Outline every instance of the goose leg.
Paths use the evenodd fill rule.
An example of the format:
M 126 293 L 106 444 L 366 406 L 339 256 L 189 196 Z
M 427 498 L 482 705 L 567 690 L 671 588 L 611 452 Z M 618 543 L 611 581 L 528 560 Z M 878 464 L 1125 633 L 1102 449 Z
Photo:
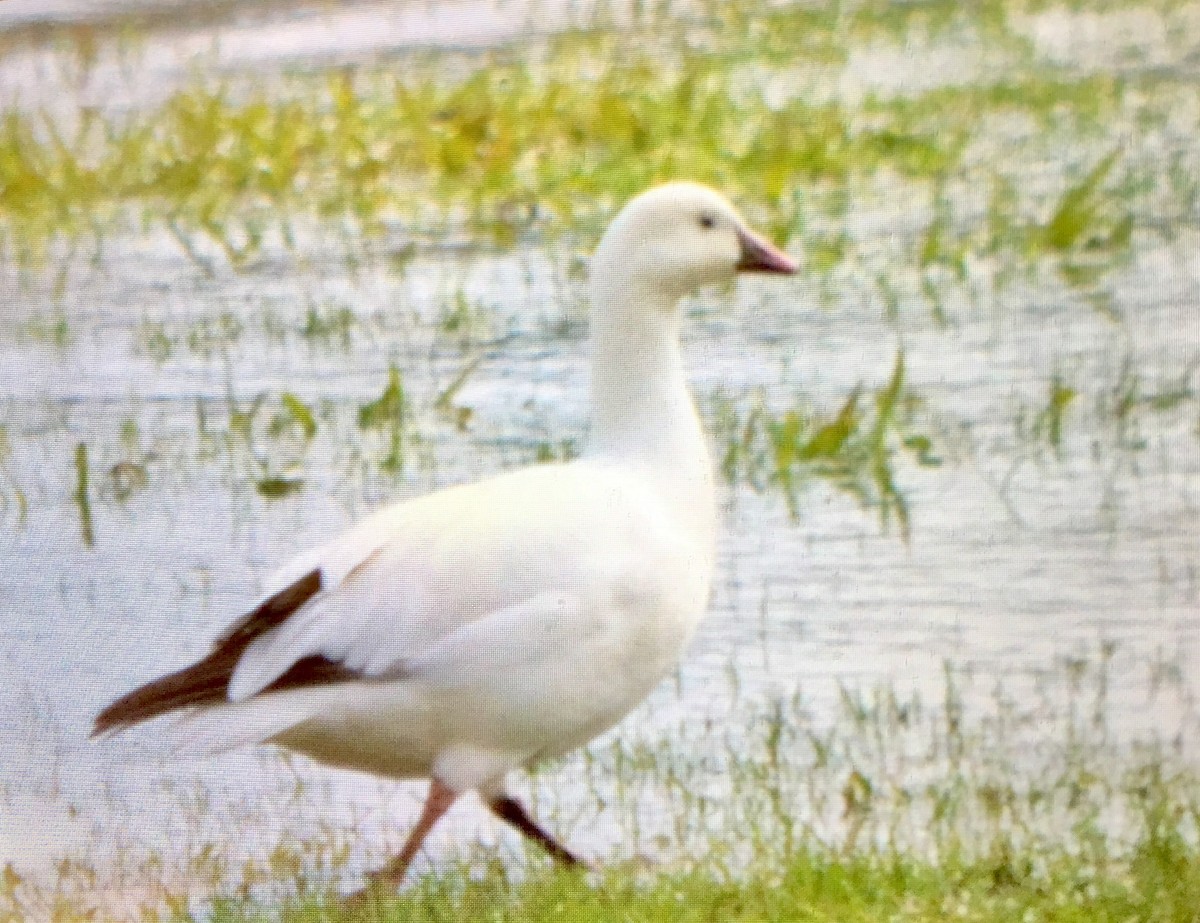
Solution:
M 384 885 L 395 887 L 399 885 L 427 835 L 458 797 L 458 793 L 435 778 L 431 782 L 421 815 L 399 854 L 385 866 L 369 874 L 369 885 L 354 897 L 360 898 Z
M 527 837 L 540 845 L 558 862 L 567 867 L 582 866 L 584 862 L 555 840 L 552 836 L 537 825 L 517 800 L 507 795 L 502 795 L 488 800 L 488 806 L 494 814 L 514 827 Z

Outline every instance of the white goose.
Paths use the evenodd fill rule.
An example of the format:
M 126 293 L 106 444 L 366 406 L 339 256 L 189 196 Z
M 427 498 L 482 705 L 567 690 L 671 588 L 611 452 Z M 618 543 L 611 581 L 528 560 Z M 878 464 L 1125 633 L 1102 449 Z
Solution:
M 704 435 L 689 392 L 679 349 L 679 298 L 701 286 L 729 280 L 739 271 L 794 273 L 795 262 L 749 229 L 727 200 L 706 186 L 675 181 L 632 199 L 613 221 L 594 256 L 591 269 L 594 417 L 589 451 L 571 463 L 523 469 L 385 508 L 343 534 L 295 559 L 276 576 L 264 601 L 219 637 L 206 659 L 130 692 L 97 715 L 94 733 L 121 730 L 148 719 L 184 709 L 194 750 L 214 751 L 251 743 L 274 743 L 326 763 L 395 778 L 432 777 L 424 810 L 400 854 L 371 877 L 381 884 L 399 884 L 426 835 L 460 794 L 475 789 L 492 811 L 568 865 L 580 861 L 534 822 L 502 786 L 507 772 L 580 746 L 624 717 L 674 667 L 706 607 L 714 558 L 716 519 L 711 465 Z

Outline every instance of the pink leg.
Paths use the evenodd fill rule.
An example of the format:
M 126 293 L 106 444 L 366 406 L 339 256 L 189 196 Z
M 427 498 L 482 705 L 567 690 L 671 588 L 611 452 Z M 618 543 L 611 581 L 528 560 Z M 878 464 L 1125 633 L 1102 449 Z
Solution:
M 389 885 L 393 887 L 399 885 L 427 835 L 459 796 L 456 792 L 434 778 L 431 783 L 421 815 L 400 853 L 384 867 L 371 873 L 368 888 L 355 897 L 360 897 L 382 885 Z

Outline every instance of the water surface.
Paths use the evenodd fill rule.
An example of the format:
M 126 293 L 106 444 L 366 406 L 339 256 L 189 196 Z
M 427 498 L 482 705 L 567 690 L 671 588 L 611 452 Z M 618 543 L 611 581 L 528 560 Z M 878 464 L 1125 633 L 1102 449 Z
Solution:
M 156 851 L 213 836 L 253 849 L 292 824 L 308 830 L 329 807 L 385 844 L 408 817 L 419 790 L 251 753 L 197 763 L 145 758 L 151 737 L 115 748 L 86 740 L 93 714 L 117 694 L 205 653 L 212 637 L 253 602 L 263 578 L 290 556 L 381 505 L 578 447 L 586 441 L 586 318 L 576 253 L 530 246 L 503 253 L 432 248 L 405 264 L 352 265 L 318 237 L 302 261 L 275 253 L 239 272 L 222 266 L 208 278 L 165 233 L 110 239 L 98 264 L 74 271 L 65 294 L 52 278 L 7 268 L 0 284 L 0 540 L 1 734 L 9 743 L 0 778 L 9 805 L 0 817 L 0 860 L 36 870 L 66 851 L 117 841 Z M 812 278 L 742 282 L 734 299 L 711 292 L 689 302 L 685 352 L 698 402 L 712 424 L 723 401 L 748 406 L 758 392 L 775 407 L 797 399 L 834 409 L 853 387 L 882 388 L 900 349 L 940 464 L 923 466 L 903 455 L 896 472 L 912 513 L 911 539 L 824 482 L 806 487 L 793 518 L 778 492 L 728 484 L 712 610 L 677 676 L 613 734 L 649 738 L 710 719 L 733 726 L 758 703 L 800 692 L 817 715 L 835 710 L 839 687 L 893 686 L 938 697 L 946 662 L 975 675 L 977 688 L 1036 698 L 1057 663 L 1113 646 L 1110 725 L 1125 739 L 1195 733 L 1182 698 L 1152 695 L 1156 666 L 1169 665 L 1190 688 L 1200 656 L 1197 586 L 1200 443 L 1191 375 L 1200 360 L 1198 233 L 1187 227 L 1169 242 L 1146 234 L 1106 283 L 1114 311 L 1099 310 L 1051 273 L 1017 281 L 983 305 L 954 295 L 942 318 L 915 299 L 893 312 L 849 273 L 833 302 Z M 68 104 L 142 106 L 160 97 L 204 48 L 211 66 L 249 70 L 415 45 L 502 42 L 516 20 L 466 7 L 401 7 L 389 16 L 364 3 L 336 13 L 167 31 L 146 40 L 136 81 L 97 69 Z M 400 369 L 413 412 L 401 471 L 388 471 L 389 435 L 361 430 L 357 410 L 382 394 L 391 366 Z M 54 51 L 33 45 L 0 60 L 4 91 L 12 105 L 53 108 L 63 85 L 38 83 L 39 66 L 67 67 Z M 861 266 L 913 229 L 914 215 L 883 201 L 855 218 Z M 1055 375 L 1076 389 L 1057 447 L 1029 437 Z M 465 808 L 437 836 L 434 850 L 497 831 L 480 812 Z M 576 825 L 577 846 L 587 853 L 614 849 L 614 831 L 601 814 Z M 305 438 L 292 418 L 271 431 L 287 393 L 312 410 L 316 434 Z M 846 65 L 845 92 L 877 78 L 869 49 Z M 77 446 L 87 446 L 89 547 L 78 481 Z M 272 477 L 303 481 L 296 493 L 272 499 L 255 486 Z M 297 777 L 316 795 L 295 815 L 284 793 Z M 447 409 L 435 405 L 445 388 L 478 361 Z M 569 763 L 547 783 L 570 793 L 578 764 Z M 263 398 L 246 440 L 233 418 Z M 1134 375 L 1140 403 L 1116 413 Z M 195 797 L 205 810 L 181 811 Z

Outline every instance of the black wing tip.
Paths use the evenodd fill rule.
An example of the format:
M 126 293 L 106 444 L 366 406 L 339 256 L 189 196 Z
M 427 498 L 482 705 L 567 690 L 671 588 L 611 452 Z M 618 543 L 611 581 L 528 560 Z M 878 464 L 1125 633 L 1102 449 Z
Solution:
M 132 722 L 119 719 L 106 718 L 104 711 L 98 715 L 88 736 L 92 740 L 101 739 L 120 732 L 132 726 Z
M 128 696 L 125 696 L 113 702 L 99 712 L 94 719 L 89 738 L 96 739 L 125 728 L 134 723 L 131 719 L 122 715 L 123 706 Z
M 233 646 L 240 654 L 255 638 L 283 623 L 291 615 L 303 606 L 323 588 L 323 576 L 320 568 L 315 568 L 266 599 L 256 608 L 223 632 L 216 640 L 215 649 Z
M 253 640 L 281 624 L 322 589 L 322 572 L 318 567 L 270 597 L 220 637 L 210 655 L 193 665 L 154 680 L 118 698 L 97 714 L 89 738 L 95 738 L 120 732 L 140 723 L 186 708 L 212 706 L 227 701 L 228 685 L 237 662 Z M 334 682 L 351 678 L 351 672 L 322 657 L 309 657 L 298 663 L 269 688 L 273 690 L 324 682 Z
M 94 720 L 91 737 L 119 731 L 135 725 L 190 706 L 213 704 L 224 699 L 233 664 L 232 660 L 214 654 L 190 666 L 151 681 L 121 696 L 99 712 Z
M 107 710 L 98 714 L 88 735 L 89 740 L 101 740 L 124 732 L 144 719 L 139 719 L 108 715 Z
M 166 713 L 170 709 L 156 708 L 152 702 L 148 700 L 148 693 L 157 689 L 162 680 L 170 677 L 163 677 L 137 689 L 114 701 L 96 715 L 88 738 L 93 739 L 120 732 L 142 722 Z

